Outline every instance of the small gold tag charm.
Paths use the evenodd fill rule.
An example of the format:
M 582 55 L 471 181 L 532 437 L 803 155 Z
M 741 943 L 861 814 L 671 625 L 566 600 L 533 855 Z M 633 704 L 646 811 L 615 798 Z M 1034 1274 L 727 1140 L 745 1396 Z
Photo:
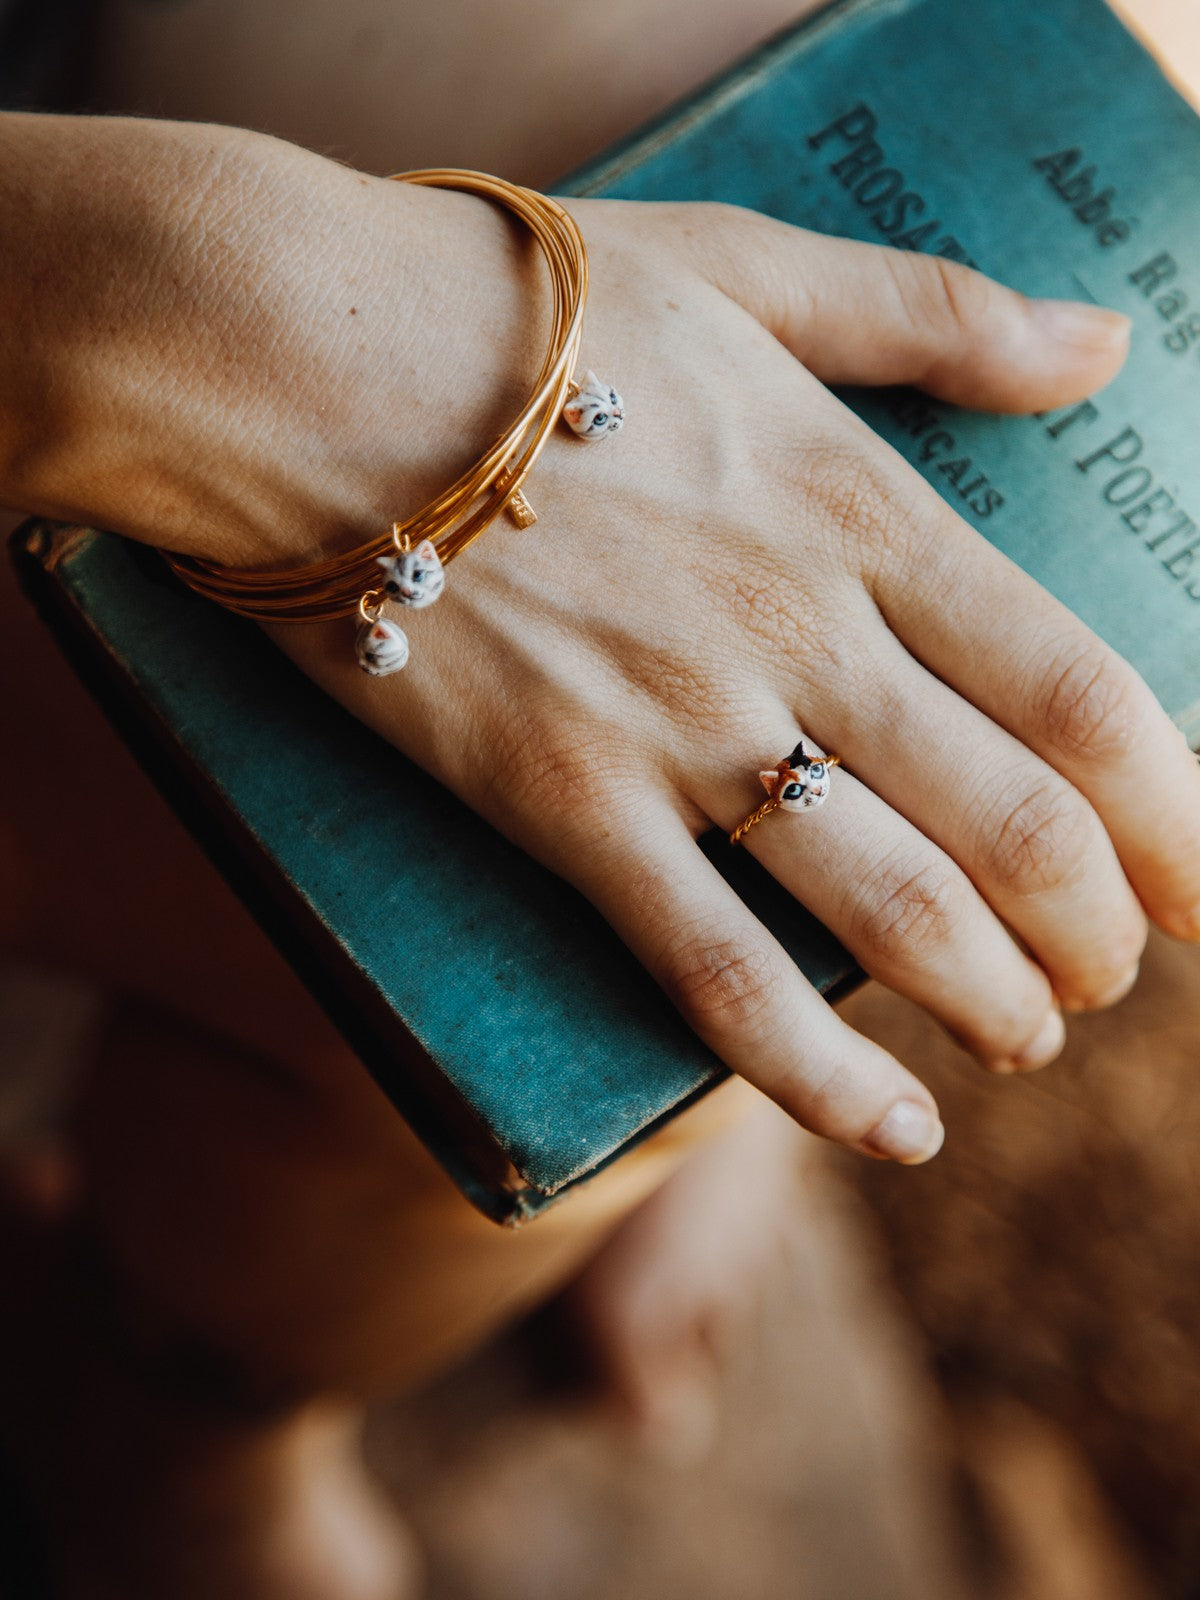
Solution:
M 530 503 L 522 491 L 518 489 L 507 502 L 505 509 L 509 517 L 518 528 L 524 529 L 530 527 L 538 520 L 537 515 Z

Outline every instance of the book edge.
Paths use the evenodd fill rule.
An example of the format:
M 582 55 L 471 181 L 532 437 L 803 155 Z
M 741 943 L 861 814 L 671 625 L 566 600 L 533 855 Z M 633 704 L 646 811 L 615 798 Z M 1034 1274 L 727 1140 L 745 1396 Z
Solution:
M 127 674 L 69 588 L 62 570 L 99 535 L 95 530 L 34 520 L 20 525 L 8 542 L 21 586 L 90 695 L 194 839 L 331 1019 L 382 1089 L 475 1206 L 492 1220 L 508 1225 L 533 1213 L 557 1193 L 532 1186 L 506 1155 L 472 1107 L 440 1071 L 417 1037 L 403 1024 L 309 907 L 299 921 L 293 916 L 298 893 L 152 704 L 136 698 Z M 463 1152 L 470 1151 L 475 1167 L 464 1163 Z M 395 1069 L 403 1063 L 404 1081 Z
M 124 662 L 113 651 L 66 574 L 72 558 L 84 554 L 96 540 L 116 537 L 94 529 L 32 518 L 10 535 L 9 546 L 21 585 L 82 682 L 162 796 L 337 1027 L 397 1111 L 408 1122 L 470 1202 L 492 1221 L 513 1228 L 536 1216 L 648 1138 L 729 1075 L 718 1070 L 651 1115 L 597 1161 L 591 1158 L 553 1183 L 535 1182 L 516 1164 L 481 1114 L 439 1067 L 437 1062 L 250 829 L 225 791 L 210 778 L 154 704 L 141 695 Z
M 874 11 L 895 13 L 920 4 L 922 0 L 828 0 L 827 4 L 776 31 L 742 59 L 684 95 L 611 146 L 567 173 L 554 187 L 554 192 L 581 198 L 596 196 L 651 156 L 687 134 L 697 121 L 714 113 L 750 92 L 759 78 L 777 69 L 777 63 L 793 51 L 800 53 L 815 45 L 825 34 L 856 23 L 863 14 Z M 1109 0 L 1098 0 L 1100 8 L 1125 36 L 1130 46 L 1146 59 L 1161 79 L 1163 90 L 1194 118 L 1200 116 L 1200 107 L 1185 94 L 1147 40 Z
M 680 98 L 601 153 L 571 171 L 553 186 L 554 192 L 584 198 L 603 190 L 655 153 L 684 135 L 699 121 L 750 92 L 759 78 L 775 70 L 777 62 L 791 52 L 806 49 L 825 32 L 836 30 L 868 10 L 905 8 L 915 0 L 830 0 L 803 18 L 784 25 L 753 49 L 750 54 Z

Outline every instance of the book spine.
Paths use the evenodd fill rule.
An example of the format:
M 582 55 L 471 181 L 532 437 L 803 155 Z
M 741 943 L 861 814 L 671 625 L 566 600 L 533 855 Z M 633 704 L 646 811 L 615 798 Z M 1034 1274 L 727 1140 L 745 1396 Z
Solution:
M 22 587 L 86 688 L 161 794 L 344 1036 L 346 1041 L 475 1206 L 494 1221 L 511 1227 L 538 1213 L 549 1197 L 528 1185 L 475 1114 L 345 954 L 335 935 L 298 902 L 292 885 L 241 822 L 210 778 L 196 763 L 114 657 L 71 591 L 71 564 L 98 535 L 93 530 L 33 520 L 20 526 L 10 538 L 10 552 Z

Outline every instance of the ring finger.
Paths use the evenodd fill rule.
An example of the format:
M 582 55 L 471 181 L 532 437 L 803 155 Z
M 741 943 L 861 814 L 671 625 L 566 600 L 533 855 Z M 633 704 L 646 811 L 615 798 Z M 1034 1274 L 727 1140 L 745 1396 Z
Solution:
M 1017 945 L 959 866 L 947 854 L 845 769 L 832 773 L 828 803 L 802 813 L 774 812 L 745 834 L 743 844 L 781 884 L 838 936 L 866 971 L 923 1006 L 993 1070 L 1016 1071 L 1042 1065 L 1060 1050 L 1064 1032 L 1047 976 Z M 795 744 L 795 726 L 783 710 L 772 721 L 777 731 L 748 747 L 744 777 L 735 772 L 689 797 L 727 832 L 753 809 L 754 774 Z

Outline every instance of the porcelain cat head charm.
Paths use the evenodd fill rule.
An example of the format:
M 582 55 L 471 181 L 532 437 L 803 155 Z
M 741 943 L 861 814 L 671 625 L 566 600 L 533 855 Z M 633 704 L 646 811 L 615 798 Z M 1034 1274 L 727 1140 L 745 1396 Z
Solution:
M 385 676 L 405 667 L 409 657 L 409 645 L 406 634 L 395 624 L 380 617 L 364 622 L 358 629 L 356 637 L 356 653 L 358 664 L 362 670 L 373 676 Z
M 597 440 L 619 431 L 624 421 L 623 402 L 615 390 L 600 380 L 593 371 L 588 370 L 584 382 L 563 408 L 562 415 L 575 434 L 589 441 Z
M 435 602 L 442 594 L 445 583 L 444 567 L 431 540 L 424 540 L 411 550 L 398 552 L 394 557 L 376 558 L 385 575 L 384 589 L 388 597 L 399 604 L 414 608 L 423 608 Z
M 781 809 L 789 811 L 798 811 L 819 805 L 827 799 L 830 786 L 830 770 L 837 760 L 808 753 L 802 738 L 793 753 L 775 769 L 759 772 L 759 778 L 770 797 L 777 798 Z

